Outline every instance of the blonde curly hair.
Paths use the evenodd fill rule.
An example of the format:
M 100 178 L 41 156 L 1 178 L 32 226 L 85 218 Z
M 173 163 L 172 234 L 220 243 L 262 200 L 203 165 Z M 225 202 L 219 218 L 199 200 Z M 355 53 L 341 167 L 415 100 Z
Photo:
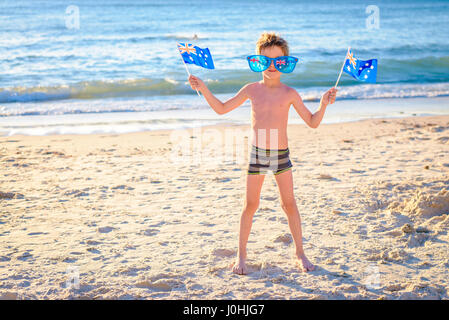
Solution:
M 282 50 L 284 55 L 287 56 L 289 55 L 289 47 L 287 41 L 285 40 L 274 32 L 263 32 L 259 38 L 256 45 L 256 54 L 261 54 L 262 49 L 274 46 L 279 46 Z

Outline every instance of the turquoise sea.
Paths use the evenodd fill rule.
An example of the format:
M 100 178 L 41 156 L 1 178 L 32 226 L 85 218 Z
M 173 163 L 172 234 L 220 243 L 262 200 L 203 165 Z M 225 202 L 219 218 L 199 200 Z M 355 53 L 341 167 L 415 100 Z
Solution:
M 121 132 L 184 128 L 225 122 L 249 123 L 249 102 L 225 116 L 218 116 L 187 84 L 187 75 L 176 46 L 177 42 L 187 42 L 210 49 L 216 69 L 210 70 L 190 65 L 190 71 L 205 80 L 213 92 L 223 99 L 230 97 L 247 83 L 260 80 L 262 76 L 249 70 L 245 57 L 254 53 L 256 42 L 262 31 L 277 31 L 289 42 L 291 54 L 300 60 L 293 74 L 283 75 L 283 81 L 298 90 L 311 111 L 316 110 L 322 92 L 335 85 L 348 45 L 359 59 L 378 58 L 378 83 L 366 85 L 343 73 L 340 83 L 338 101 L 329 110 L 323 122 L 351 121 L 365 118 L 449 114 L 449 1 L 392 0 L 388 1 L 254 1 L 146 1 L 140 0 L 118 1 L 30 1 L 0 1 L 0 135 Z M 292 111 L 290 123 L 301 123 L 299 116 Z

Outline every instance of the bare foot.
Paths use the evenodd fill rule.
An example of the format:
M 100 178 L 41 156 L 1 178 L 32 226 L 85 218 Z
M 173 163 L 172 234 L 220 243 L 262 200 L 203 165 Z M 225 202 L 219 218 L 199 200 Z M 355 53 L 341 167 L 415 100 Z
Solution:
M 247 268 L 245 259 L 238 259 L 237 262 L 235 262 L 231 264 L 232 270 L 235 273 L 241 275 L 246 275 L 247 273 Z
M 315 266 L 309 261 L 305 255 L 306 254 L 301 254 L 303 255 L 297 255 L 299 266 L 301 271 L 304 272 L 313 271 L 315 268 Z

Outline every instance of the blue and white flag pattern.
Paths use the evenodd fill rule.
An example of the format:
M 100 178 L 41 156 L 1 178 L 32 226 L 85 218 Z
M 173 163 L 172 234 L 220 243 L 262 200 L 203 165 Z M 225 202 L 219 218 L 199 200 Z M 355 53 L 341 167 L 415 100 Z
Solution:
M 178 43 L 178 48 L 185 63 L 198 65 L 204 68 L 214 69 L 214 64 L 210 52 L 208 48 L 203 49 L 188 43 Z
M 346 57 L 344 68 L 343 70 L 357 80 L 371 83 L 375 83 L 377 76 L 377 59 L 365 60 L 367 61 L 356 59 L 350 49 Z

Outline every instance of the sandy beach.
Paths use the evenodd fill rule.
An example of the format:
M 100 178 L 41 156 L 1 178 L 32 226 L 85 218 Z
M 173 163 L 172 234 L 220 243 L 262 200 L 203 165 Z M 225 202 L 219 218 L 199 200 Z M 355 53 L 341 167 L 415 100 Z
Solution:
M 247 160 L 245 138 L 230 144 L 224 143 L 225 132 L 235 133 L 241 138 L 250 131 L 248 126 L 227 125 L 180 131 L 157 131 L 122 134 L 23 136 L 0 137 L 0 298 L 5 299 L 449 299 L 449 115 L 391 119 L 377 119 L 335 124 L 324 124 L 315 130 L 302 125 L 290 125 L 288 131 L 296 198 L 302 220 L 305 252 L 317 268 L 311 273 L 300 273 L 294 261 L 294 249 L 285 214 L 280 207 L 278 190 L 273 175 L 267 175 L 262 190 L 260 207 L 256 213 L 248 245 L 249 274 L 245 276 L 234 275 L 228 267 L 236 257 L 239 218 L 244 200 Z M 188 146 L 202 153 L 178 159 L 179 148 Z M 218 157 L 218 153 L 232 152 L 233 148 L 246 151 L 236 153 L 234 159 Z

